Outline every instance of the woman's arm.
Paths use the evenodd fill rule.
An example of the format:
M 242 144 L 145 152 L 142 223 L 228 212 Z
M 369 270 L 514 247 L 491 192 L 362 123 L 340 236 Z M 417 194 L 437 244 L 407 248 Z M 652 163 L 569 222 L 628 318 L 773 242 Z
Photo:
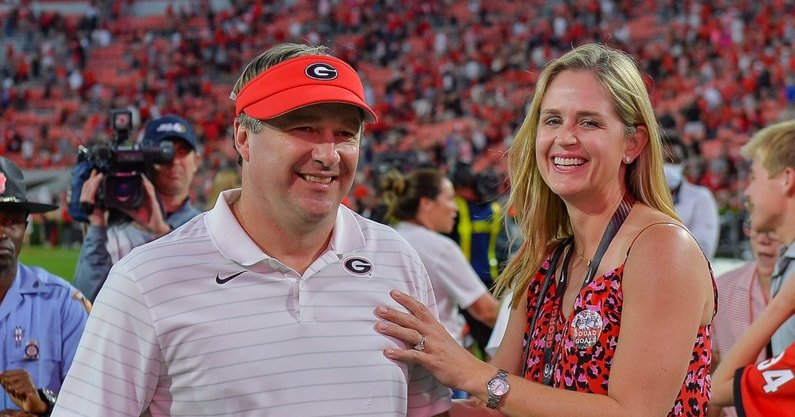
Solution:
M 610 375 L 609 396 L 619 403 L 625 412 L 628 408 L 635 415 L 666 415 L 671 409 L 685 379 L 700 326 L 711 323 L 714 310 L 714 286 L 707 262 L 694 238 L 682 227 L 669 224 L 658 224 L 647 228 L 637 237 L 626 260 L 622 283 L 624 304 L 621 319 L 621 331 Z
M 477 299 L 468 307 L 466 309 L 475 319 L 492 328 L 496 322 L 499 305 L 495 298 L 488 292 L 486 292 Z

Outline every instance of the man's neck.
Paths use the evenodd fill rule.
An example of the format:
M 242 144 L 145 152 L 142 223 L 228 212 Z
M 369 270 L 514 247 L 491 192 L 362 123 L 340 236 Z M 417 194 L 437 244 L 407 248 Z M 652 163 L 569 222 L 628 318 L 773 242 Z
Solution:
M 240 224 L 253 241 L 268 255 L 295 269 L 299 274 L 303 274 L 313 262 L 325 252 L 329 245 L 334 224 L 334 218 L 328 222 L 315 224 L 311 226 L 304 222 L 293 227 L 284 219 L 275 219 L 264 216 L 254 216 L 244 214 L 247 209 L 241 206 L 240 199 L 231 206 L 232 211 Z
M 15 266 L 0 270 L 0 305 L 4 299 L 14 280 L 17 274 L 18 264 L 13 265 Z
M 775 231 L 779 239 L 789 248 L 795 242 L 795 197 L 788 197 L 786 203 L 783 213 L 783 218 L 779 227 Z
M 758 279 L 758 283 L 766 300 L 767 300 L 770 293 L 771 281 L 771 275 L 760 275 L 757 270 L 756 272 Z
M 169 214 L 173 213 L 179 209 L 184 203 L 188 197 L 188 195 L 184 194 L 176 196 L 172 196 L 160 194 L 159 196 L 163 205 L 164 210 L 165 214 Z
M 332 231 L 325 228 L 318 227 L 317 230 L 309 231 L 302 233 L 289 232 L 284 229 L 277 229 L 268 234 L 268 239 L 254 239 L 263 250 L 267 254 L 277 259 L 286 265 L 292 268 L 302 275 L 314 261 L 318 258 L 328 249 L 331 238 Z

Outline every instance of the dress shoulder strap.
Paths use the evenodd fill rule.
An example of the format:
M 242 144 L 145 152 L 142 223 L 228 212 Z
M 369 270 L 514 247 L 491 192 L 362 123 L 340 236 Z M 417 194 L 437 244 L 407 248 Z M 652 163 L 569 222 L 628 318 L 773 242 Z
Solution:
M 626 257 L 628 258 L 630 252 L 634 245 L 636 241 L 642 233 L 651 227 L 657 225 L 669 225 L 681 228 L 688 232 L 692 237 L 692 233 L 683 225 L 679 223 L 673 222 L 656 222 L 647 225 L 636 234 L 632 241 L 627 250 Z

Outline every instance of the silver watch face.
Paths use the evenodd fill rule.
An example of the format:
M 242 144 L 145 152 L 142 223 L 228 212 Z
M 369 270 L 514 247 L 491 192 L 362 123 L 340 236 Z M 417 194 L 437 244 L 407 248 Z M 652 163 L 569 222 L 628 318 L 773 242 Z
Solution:
M 495 378 L 490 380 L 488 384 L 488 389 L 491 394 L 495 396 L 502 396 L 506 394 L 509 389 L 509 385 L 507 380 L 500 378 Z

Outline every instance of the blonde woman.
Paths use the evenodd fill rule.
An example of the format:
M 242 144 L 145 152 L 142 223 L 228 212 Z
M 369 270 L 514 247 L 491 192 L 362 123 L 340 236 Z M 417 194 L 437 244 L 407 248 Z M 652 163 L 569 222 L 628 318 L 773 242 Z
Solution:
M 458 405 L 452 415 L 565 416 L 653 416 L 704 415 L 709 400 L 711 348 L 710 324 L 716 308 L 715 288 L 709 264 L 692 235 L 677 219 L 665 181 L 660 137 L 648 94 L 636 64 L 626 53 L 593 43 L 575 49 L 547 65 L 540 76 L 528 114 L 508 155 L 513 190 L 508 203 L 518 215 L 525 242 L 498 281 L 498 291 L 515 290 L 509 323 L 503 342 L 490 364 L 478 361 L 452 341 L 421 303 L 395 290 L 392 296 L 410 311 L 406 313 L 386 306 L 375 309 L 382 321 L 376 327 L 383 333 L 418 345 L 413 349 L 387 349 L 384 354 L 392 359 L 422 364 L 447 385 L 467 391 L 480 401 Z

